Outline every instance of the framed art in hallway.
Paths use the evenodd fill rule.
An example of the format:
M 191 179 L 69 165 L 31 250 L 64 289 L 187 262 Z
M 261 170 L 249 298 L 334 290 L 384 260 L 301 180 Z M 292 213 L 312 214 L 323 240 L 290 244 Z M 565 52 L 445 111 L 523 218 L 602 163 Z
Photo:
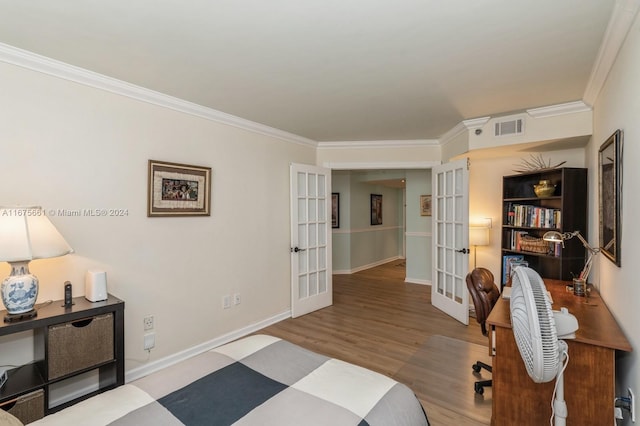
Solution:
M 210 216 L 211 198 L 211 167 L 198 166 L 167 162 L 152 160 L 148 161 L 148 188 L 147 217 L 168 216 Z
M 370 212 L 371 220 L 370 225 L 382 225 L 382 195 L 378 194 L 371 194 L 371 205 Z
M 423 216 L 431 216 L 432 214 L 432 196 L 430 195 L 421 195 L 420 198 L 420 215 Z

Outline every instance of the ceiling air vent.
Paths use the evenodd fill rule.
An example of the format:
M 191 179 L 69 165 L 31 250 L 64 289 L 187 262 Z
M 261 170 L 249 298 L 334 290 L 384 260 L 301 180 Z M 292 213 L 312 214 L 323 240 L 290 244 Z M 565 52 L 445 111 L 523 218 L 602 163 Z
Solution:
M 524 133 L 524 122 L 523 118 L 514 119 L 498 122 L 495 123 L 495 136 L 501 136 L 518 135 Z

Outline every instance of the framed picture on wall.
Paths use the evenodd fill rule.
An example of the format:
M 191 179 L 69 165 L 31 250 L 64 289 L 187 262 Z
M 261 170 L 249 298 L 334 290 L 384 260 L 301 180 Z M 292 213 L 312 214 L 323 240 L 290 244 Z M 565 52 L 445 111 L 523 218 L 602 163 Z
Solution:
M 371 225 L 382 225 L 382 195 L 378 194 L 371 194 Z
M 432 214 L 432 195 L 421 195 L 420 198 L 420 215 L 423 216 L 431 216 Z
M 622 181 L 622 131 L 618 130 L 601 145 L 599 152 L 599 211 L 600 215 L 599 226 L 599 244 L 601 253 L 617 265 L 621 267 L 621 249 L 620 245 L 621 231 L 620 208 Z
M 211 168 L 159 161 L 149 159 L 148 166 L 148 188 L 147 217 L 166 216 L 210 216 L 211 202 L 210 198 L 211 186 Z
M 331 216 L 332 221 L 332 228 L 339 228 L 339 193 L 332 193 L 332 209 L 331 211 L 332 217 Z

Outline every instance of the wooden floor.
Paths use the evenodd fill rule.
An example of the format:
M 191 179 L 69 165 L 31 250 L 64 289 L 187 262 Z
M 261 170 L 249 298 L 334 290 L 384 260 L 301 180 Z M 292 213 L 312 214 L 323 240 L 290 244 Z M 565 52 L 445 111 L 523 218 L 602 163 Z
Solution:
M 477 358 L 489 361 L 486 337 L 482 336 L 479 325 L 471 318 L 469 326 L 465 326 L 430 305 L 430 286 L 404 283 L 405 270 L 403 261 L 395 261 L 385 265 L 350 275 L 333 275 L 334 305 L 295 319 L 288 319 L 263 329 L 260 333 L 269 334 L 285 339 L 314 351 L 368 368 L 386 375 L 406 384 L 416 393 L 427 413 L 432 425 L 489 425 L 491 412 L 491 389 L 487 388 L 483 396 L 474 394 L 473 383 L 477 379 L 470 366 Z M 483 378 L 491 378 L 487 373 L 483 373 Z

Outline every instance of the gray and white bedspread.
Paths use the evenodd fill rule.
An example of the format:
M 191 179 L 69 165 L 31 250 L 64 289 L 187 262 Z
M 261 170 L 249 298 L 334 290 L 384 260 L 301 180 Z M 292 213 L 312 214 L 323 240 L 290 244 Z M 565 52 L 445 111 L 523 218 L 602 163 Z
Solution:
M 385 376 L 355 365 L 323 356 L 272 336 L 256 335 L 236 341 L 199 355 L 110 391 L 101 394 L 33 423 L 38 426 L 65 425 L 99 426 L 182 425 L 307 425 L 330 426 L 345 425 L 416 426 L 429 424 L 421 405 L 409 388 Z

